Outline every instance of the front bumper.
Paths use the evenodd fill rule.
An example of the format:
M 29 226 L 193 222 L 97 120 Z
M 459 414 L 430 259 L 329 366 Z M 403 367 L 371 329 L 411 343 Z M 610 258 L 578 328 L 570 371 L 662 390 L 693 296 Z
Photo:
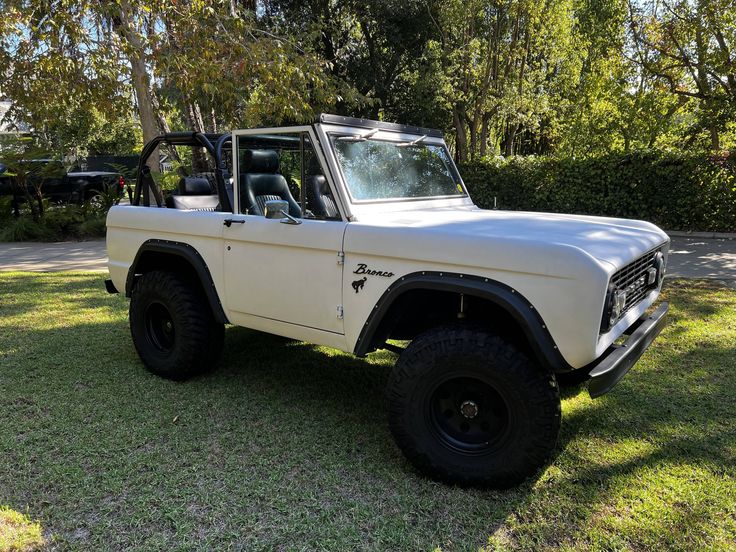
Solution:
M 608 392 L 620 381 L 639 359 L 666 324 L 669 303 L 663 303 L 653 312 L 638 319 L 624 334 L 628 336 L 625 342 L 619 345 L 612 345 L 590 368 L 590 380 L 588 386 L 589 393 L 592 398 L 598 397 Z

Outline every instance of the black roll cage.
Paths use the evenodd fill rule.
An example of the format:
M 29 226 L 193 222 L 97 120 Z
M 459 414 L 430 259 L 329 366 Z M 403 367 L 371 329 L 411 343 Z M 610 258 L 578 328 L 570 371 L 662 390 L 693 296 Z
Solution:
M 139 205 L 150 206 L 151 202 L 150 196 L 152 191 L 157 207 L 162 207 L 164 203 L 162 195 L 158 186 L 153 180 L 147 162 L 152 153 L 161 145 L 203 147 L 213 158 L 215 162 L 215 178 L 218 198 L 223 211 L 232 212 L 232 206 L 226 186 L 226 182 L 230 177 L 222 154 L 225 144 L 232 139 L 230 134 L 207 134 L 190 131 L 186 132 L 175 132 L 159 135 L 146 144 L 141 153 L 138 166 L 138 176 L 134 195 L 131 201 L 132 205 Z

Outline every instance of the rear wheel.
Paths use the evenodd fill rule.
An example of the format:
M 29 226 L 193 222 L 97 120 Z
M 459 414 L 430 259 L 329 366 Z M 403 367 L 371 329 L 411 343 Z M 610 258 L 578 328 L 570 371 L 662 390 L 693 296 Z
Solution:
M 389 423 L 396 442 L 410 461 L 426 475 L 454 483 L 505 488 L 518 484 L 544 464 L 554 447 L 560 426 L 560 399 L 554 376 L 543 371 L 512 345 L 482 330 L 462 327 L 448 327 L 431 330 L 415 339 L 400 357 L 388 384 Z
M 197 284 L 175 273 L 164 271 L 152 271 L 141 276 L 133 289 L 129 314 L 131 333 L 135 347 L 147 368 L 155 374 L 174 380 L 183 380 L 209 370 L 218 362 L 222 350 L 224 339 L 224 325 L 216 322 L 209 306 Z

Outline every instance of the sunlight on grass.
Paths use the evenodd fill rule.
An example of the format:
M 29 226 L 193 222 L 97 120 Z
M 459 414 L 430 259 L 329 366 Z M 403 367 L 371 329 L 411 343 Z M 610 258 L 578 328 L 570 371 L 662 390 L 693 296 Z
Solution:
M 41 526 L 38 522 L 33 522 L 26 516 L 5 506 L 0 506 L 0 551 L 7 552 L 28 552 L 39 549 L 44 543 Z
M 224 358 L 216 371 L 180 384 L 149 375 L 140 363 L 129 336 L 126 298 L 105 293 L 101 274 L 14 274 L 0 274 L 0 475 L 0 500 L 40 521 L 53 546 L 61 550 L 278 549 L 475 550 L 486 545 L 489 550 L 736 550 L 736 292 L 697 283 L 668 282 L 664 299 L 671 301 L 671 322 L 633 370 L 610 394 L 592 401 L 583 387 L 564 390 L 562 429 L 554 457 L 536 478 L 505 492 L 446 486 L 419 476 L 398 451 L 387 428 L 383 390 L 396 354 L 381 350 L 362 360 L 341 352 L 234 327 L 227 329 Z

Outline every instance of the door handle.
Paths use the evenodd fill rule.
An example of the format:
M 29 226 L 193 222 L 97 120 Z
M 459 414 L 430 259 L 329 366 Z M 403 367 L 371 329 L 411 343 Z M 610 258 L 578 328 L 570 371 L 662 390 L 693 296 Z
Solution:
M 246 220 L 242 219 L 225 219 L 222 223 L 227 227 L 231 227 L 232 223 L 240 224 L 244 224 Z

